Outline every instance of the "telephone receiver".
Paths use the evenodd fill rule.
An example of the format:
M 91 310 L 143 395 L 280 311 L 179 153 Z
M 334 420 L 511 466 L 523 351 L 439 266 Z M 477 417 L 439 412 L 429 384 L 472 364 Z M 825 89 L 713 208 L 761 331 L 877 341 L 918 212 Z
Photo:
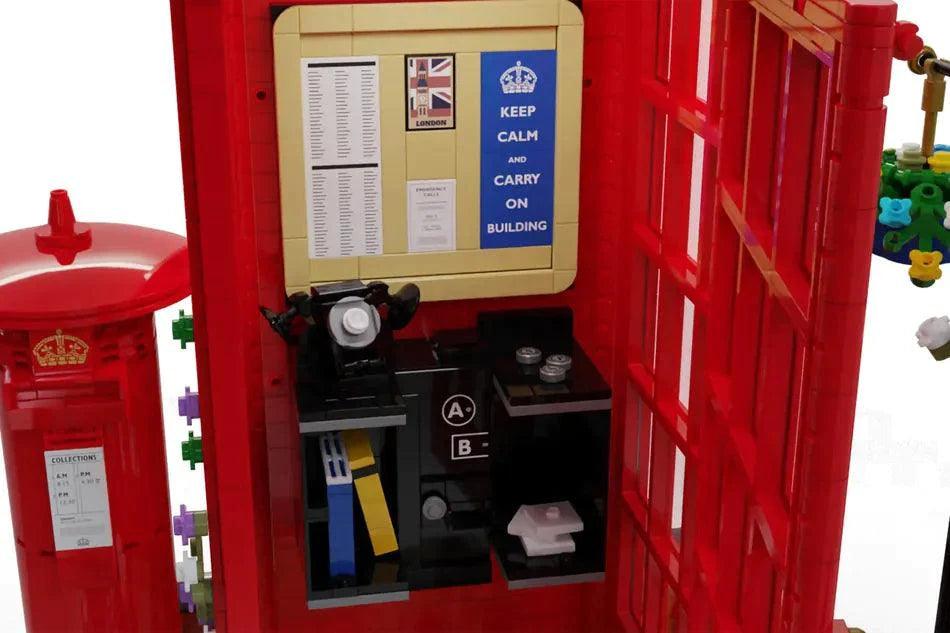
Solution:
M 388 307 L 387 322 L 392 330 L 400 330 L 409 325 L 417 311 L 421 301 L 421 293 L 419 288 L 414 284 L 410 283 L 405 285 L 393 295 L 388 295 Z
M 378 281 L 366 284 L 357 280 L 322 286 L 312 287 L 310 293 L 298 292 L 286 298 L 287 310 L 279 314 L 261 305 L 260 311 L 273 330 L 288 342 L 294 342 L 294 325 L 298 319 L 303 319 L 314 325 L 317 317 L 324 318 L 332 307 L 344 299 L 352 297 L 358 298 L 377 309 L 383 306 L 388 306 L 386 323 L 391 330 L 400 330 L 408 326 L 417 311 L 421 301 L 421 290 L 414 284 L 408 283 L 394 294 L 390 294 L 388 285 Z

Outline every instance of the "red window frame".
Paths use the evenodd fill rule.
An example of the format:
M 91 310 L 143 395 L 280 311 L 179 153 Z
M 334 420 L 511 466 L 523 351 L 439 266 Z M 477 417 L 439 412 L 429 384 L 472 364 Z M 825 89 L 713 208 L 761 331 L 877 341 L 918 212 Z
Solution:
M 621 500 L 617 545 L 620 556 L 617 590 L 618 612 L 626 630 L 639 632 L 720 631 L 827 631 L 831 630 L 872 241 L 896 6 L 887 2 L 828 2 L 765 0 L 715 0 L 708 5 L 712 19 L 708 99 L 696 98 L 702 4 L 697 0 L 648 0 L 627 5 L 640 27 L 637 61 L 640 80 L 631 111 L 635 117 L 631 232 L 634 246 L 621 267 L 632 269 L 617 323 L 628 324 L 615 371 L 616 417 L 622 421 Z M 694 148 L 701 143 L 701 173 L 694 173 Z M 691 254 L 690 233 L 699 223 L 698 248 Z M 678 533 L 671 528 L 674 507 L 683 515 Z M 684 305 L 692 306 L 692 325 L 684 329 Z M 688 404 L 683 402 L 683 368 L 688 370 Z M 683 349 L 691 349 L 690 362 L 683 364 Z

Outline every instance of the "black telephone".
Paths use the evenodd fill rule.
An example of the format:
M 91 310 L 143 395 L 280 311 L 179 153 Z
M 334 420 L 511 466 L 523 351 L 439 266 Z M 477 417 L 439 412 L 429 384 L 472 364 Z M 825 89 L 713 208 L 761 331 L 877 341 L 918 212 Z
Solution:
M 311 352 L 310 362 L 319 362 L 323 370 L 329 369 L 325 360 L 334 359 L 332 364 L 338 379 L 385 367 L 380 342 L 391 337 L 391 332 L 402 329 L 410 323 L 420 304 L 420 290 L 415 284 L 407 284 L 394 294 L 390 294 L 388 284 L 377 281 L 366 284 L 355 280 L 310 288 L 310 293 L 300 292 L 287 297 L 287 310 L 279 314 L 263 306 L 259 309 L 273 330 L 291 344 L 299 344 Z M 309 325 L 300 337 L 296 335 L 300 321 Z M 386 306 L 385 326 L 379 310 Z

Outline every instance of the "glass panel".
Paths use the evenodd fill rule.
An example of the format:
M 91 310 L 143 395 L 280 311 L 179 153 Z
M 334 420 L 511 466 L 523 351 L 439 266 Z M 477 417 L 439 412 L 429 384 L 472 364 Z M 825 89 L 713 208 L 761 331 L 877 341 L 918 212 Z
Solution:
M 713 0 L 702 0 L 698 49 L 697 72 L 697 98 L 705 102 L 708 97 L 708 82 L 711 40 L 712 18 Z
M 681 541 L 681 533 L 683 518 L 683 511 L 685 480 L 685 455 L 681 452 L 679 448 L 675 448 L 675 453 L 672 510 L 671 533 L 673 541 L 678 545 Z
M 695 305 L 688 299 L 684 299 L 683 326 L 682 335 L 681 362 L 679 392 L 679 399 L 682 405 L 688 409 L 690 402 L 691 373 L 692 365 L 692 352 L 693 334 L 695 318 Z
M 694 139 L 692 157 L 689 214 L 687 244 L 687 254 L 694 262 L 698 260 L 700 225 L 703 190 L 703 168 L 705 157 L 705 141 L 697 135 Z

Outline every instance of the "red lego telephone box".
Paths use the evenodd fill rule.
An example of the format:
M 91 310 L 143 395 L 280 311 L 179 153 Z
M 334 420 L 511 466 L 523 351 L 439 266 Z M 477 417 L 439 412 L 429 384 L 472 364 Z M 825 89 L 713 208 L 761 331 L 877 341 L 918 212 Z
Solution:
M 423 304 L 413 331 L 470 326 L 478 310 L 568 305 L 574 310 L 578 337 L 613 386 L 607 581 L 511 592 L 503 583 L 418 592 L 405 603 L 308 612 L 305 595 L 299 456 L 287 351 L 258 316 L 258 305 L 280 305 L 284 298 L 271 25 L 279 7 L 265 0 L 172 1 L 211 530 L 216 619 L 219 630 L 494 631 L 786 631 L 816 633 L 831 631 L 885 115 L 897 6 L 885 0 L 584 0 L 585 61 L 578 280 L 567 292 L 550 297 Z M 685 480 L 681 514 L 673 497 L 676 477 Z

